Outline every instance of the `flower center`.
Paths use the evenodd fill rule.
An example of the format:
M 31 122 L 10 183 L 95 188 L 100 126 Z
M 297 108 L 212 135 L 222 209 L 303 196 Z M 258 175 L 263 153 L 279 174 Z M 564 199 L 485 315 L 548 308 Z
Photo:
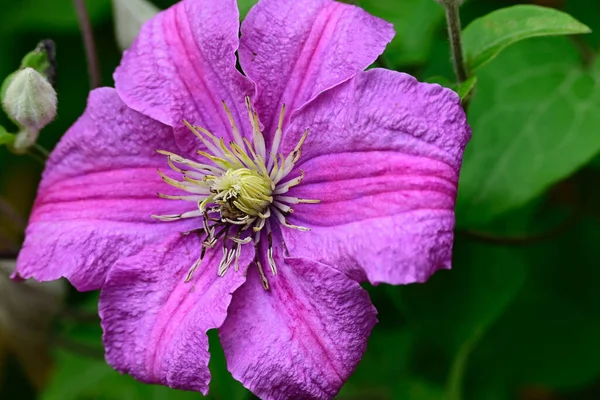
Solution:
M 207 177 L 207 180 L 210 184 L 210 191 L 215 193 L 212 201 L 220 207 L 220 213 L 224 218 L 234 220 L 240 221 L 263 214 L 267 208 L 273 201 L 271 186 L 269 180 L 257 172 L 246 168 L 241 168 L 237 169 L 229 169 L 219 177 Z
M 274 276 L 278 273 L 273 256 L 273 225 L 308 232 L 308 228 L 290 224 L 285 217 L 294 211 L 291 206 L 300 203 L 318 203 L 320 200 L 304 199 L 286 195 L 289 189 L 301 183 L 304 176 L 303 170 L 296 170 L 295 166 L 301 155 L 301 147 L 307 136 L 308 129 L 302 136 L 293 151 L 286 156 L 278 152 L 282 134 L 285 106 L 281 110 L 278 125 L 268 152 L 264 137 L 261 131 L 257 114 L 246 97 L 246 105 L 252 129 L 252 141 L 242 137 L 227 106 L 223 105 L 231 125 L 233 140 L 227 146 L 222 138 L 218 138 L 204 128 L 193 126 L 184 121 L 186 125 L 199 139 L 207 150 L 196 152 L 208 161 L 203 163 L 185 158 L 165 150 L 156 150 L 161 154 L 166 155 L 169 166 L 176 172 L 182 174 L 184 180 L 178 181 L 158 171 L 167 184 L 190 193 L 186 195 L 176 195 L 158 194 L 162 198 L 194 202 L 197 206 L 194 210 L 175 215 L 155 215 L 151 217 L 164 221 L 173 221 L 185 218 L 201 218 L 201 227 L 192 231 L 204 236 L 200 258 L 190 269 L 185 280 L 190 281 L 194 272 L 199 266 L 208 248 L 213 248 L 221 239 L 223 255 L 218 270 L 218 275 L 222 277 L 233 263 L 237 272 L 242 245 L 253 242 L 255 247 L 255 264 L 259 272 L 264 287 L 267 291 L 270 286 L 261 266 L 267 262 Z M 259 243 L 262 236 L 266 236 L 268 248 L 266 255 L 261 255 Z M 281 237 L 282 248 L 286 248 Z

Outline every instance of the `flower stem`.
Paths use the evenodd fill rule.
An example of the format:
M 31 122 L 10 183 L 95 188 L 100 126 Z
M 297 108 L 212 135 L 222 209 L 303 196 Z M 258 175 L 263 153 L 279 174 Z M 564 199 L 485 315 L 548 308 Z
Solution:
M 513 236 L 497 235 L 492 233 L 476 231 L 477 230 L 457 230 L 456 233 L 480 242 L 503 246 L 527 246 L 551 240 L 566 233 L 578 223 L 580 219 L 581 213 L 575 210 L 573 214 L 560 224 L 552 229 L 548 231 L 536 234 L 519 236 Z
M 465 341 L 461 346 L 452 363 L 449 374 L 446 389 L 446 400 L 459 400 L 463 399 L 463 395 L 462 388 L 467 365 L 470 356 L 484 334 L 484 330 L 482 326 L 479 326 L 470 338 Z
M 579 54 L 584 67 L 588 68 L 592 66 L 596 58 L 596 53 L 588 43 L 579 35 L 573 35 L 569 37 L 572 43 L 575 47 Z
M 37 143 L 36 142 L 33 146 L 35 149 L 39 154 L 41 156 L 45 159 L 46 159 L 49 157 L 50 153 L 49 151 Z
M 64 336 L 55 336 L 52 342 L 55 346 L 74 354 L 82 356 L 87 358 L 96 359 L 100 360 L 104 358 L 104 350 L 100 347 L 96 347 L 83 343 L 78 342 Z
M 26 226 L 26 221 L 14 207 L 6 200 L 2 197 L 0 197 L 0 215 L 5 215 L 14 225 L 16 227 L 21 230 L 24 230 Z
M 100 74 L 100 70 L 93 33 L 92 27 L 86 7 L 85 0 L 73 0 L 76 10 L 85 48 L 91 89 L 93 89 L 100 86 L 101 81 Z
M 467 74 L 463 56 L 461 34 L 461 27 L 458 2 L 444 2 L 443 5 L 445 9 L 448 29 L 448 33 L 451 47 L 452 57 L 456 77 L 459 84 L 467 80 Z
M 44 166 L 49 156 L 50 152 L 40 145 L 36 143 L 35 143 L 27 150 L 26 154 L 28 155 L 37 161 L 43 166 Z

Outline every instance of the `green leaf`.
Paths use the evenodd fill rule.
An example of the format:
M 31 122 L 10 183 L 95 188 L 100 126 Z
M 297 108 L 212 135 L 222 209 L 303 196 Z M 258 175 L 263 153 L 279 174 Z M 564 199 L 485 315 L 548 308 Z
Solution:
M 476 76 L 471 77 L 464 82 L 459 85 L 451 81 L 447 78 L 443 76 L 433 76 L 426 79 L 425 78 L 425 82 L 430 83 L 436 83 L 440 85 L 453 90 L 457 92 L 461 99 L 465 99 L 472 91 L 475 87 L 477 82 Z
M 55 369 L 49 383 L 41 396 L 41 400 L 76 400 L 87 399 L 120 400 L 124 399 L 129 400 L 163 399 L 168 400 L 199 400 L 204 397 L 199 393 L 176 390 L 161 386 L 144 384 L 135 380 L 131 376 L 118 373 L 109 366 L 102 357 L 95 358 L 69 351 L 64 346 L 55 352 Z M 243 400 L 249 397 L 249 392 L 227 372 L 224 355 L 216 331 L 212 330 L 209 335 L 211 357 L 209 366 L 212 377 L 208 399 L 220 399 Z M 102 333 L 99 324 L 71 322 L 63 326 L 62 333 L 71 343 L 82 344 L 92 349 L 102 349 L 101 337 Z M 85 309 L 90 312 L 97 310 L 97 296 L 91 296 L 85 304 Z
M 11 145 L 13 144 L 15 139 L 15 135 L 8 132 L 6 130 L 4 127 L 0 126 L 0 146 L 7 145 Z
M 477 76 L 473 76 L 469 79 L 457 86 L 456 90 L 461 99 L 462 100 L 463 100 L 472 92 L 475 87 L 477 82 Z
M 21 0 L 17 2 L 3 2 L 2 7 L 2 26 L 0 26 L 0 32 L 26 32 L 30 33 L 37 32 L 44 33 L 50 30 L 59 31 L 71 31 L 76 32 L 79 28 L 77 17 L 73 3 L 73 1 L 65 0 L 48 1 L 44 0 Z M 85 2 L 91 22 L 95 24 L 100 21 L 106 20 L 110 14 L 110 0 L 94 0 Z
M 506 312 L 490 330 L 472 356 L 468 377 L 471 399 L 489 398 L 483 394 L 495 391 L 509 391 L 507 398 L 516 398 L 516 390 L 528 386 L 535 386 L 564 391 L 576 389 L 596 379 L 600 374 L 600 348 L 597 341 L 600 336 L 600 299 L 597 288 L 600 277 L 598 262 L 600 252 L 595 244 L 600 241 L 600 226 L 593 222 L 586 222 L 574 230 L 552 242 L 537 247 L 529 259 L 533 270 L 519 294 Z
M 49 40 L 39 42 L 34 50 L 31 51 L 24 56 L 21 62 L 21 69 L 26 68 L 32 68 L 34 69 L 48 79 L 48 75 L 52 72 L 55 55 L 54 43 Z
M 410 361 L 413 356 L 413 350 L 416 337 L 406 327 L 391 329 L 377 325 L 369 339 L 367 350 L 356 370 L 343 387 L 339 394 L 339 399 L 355 399 L 366 398 L 389 399 L 434 400 L 443 400 L 443 390 L 436 385 L 412 374 L 410 370 Z
M 513 249 L 481 244 L 458 237 L 456 241 L 452 271 L 439 271 L 425 285 L 412 285 L 405 287 L 390 287 L 389 291 L 405 314 L 410 328 L 414 335 L 424 342 L 427 349 L 440 349 L 444 355 L 439 363 L 445 360 L 454 360 L 445 372 L 447 379 L 446 399 L 452 400 L 461 398 L 463 376 L 468 364 L 469 356 L 489 327 L 500 317 L 510 304 L 524 283 L 529 270 L 527 261 L 521 249 Z M 428 375 L 436 372 L 429 370 Z
M 565 2 L 564 11 L 568 13 L 591 28 L 592 32 L 582 37 L 592 48 L 598 49 L 600 45 L 600 8 L 598 4 L 590 5 L 589 0 L 566 0 Z
M 424 82 L 429 83 L 436 83 L 442 86 L 449 88 L 453 88 L 456 84 L 449 79 L 443 76 L 436 75 L 425 79 Z
M 0 101 L 3 102 L 5 95 L 6 91 L 12 80 L 16 74 L 16 71 L 10 74 L 5 78 L 0 86 Z
M 151 18 L 158 13 L 160 9 L 147 0 L 112 0 L 115 29 L 115 35 L 120 49 L 123 50 L 129 47 L 139 32 L 144 22 Z
M 563 35 L 589 33 L 590 29 L 569 15 L 554 9 L 530 5 L 519 5 L 498 10 L 491 13 L 474 21 L 465 28 L 463 34 L 463 43 L 467 67 L 473 72 L 493 59 L 505 48 L 514 43 L 531 37 Z
M 469 111 L 469 120 L 474 135 L 466 150 L 461 175 L 457 207 L 457 222 L 459 226 L 482 226 L 507 211 L 522 206 L 538 196 L 555 183 L 573 173 L 592 159 L 600 150 L 600 136 L 598 132 L 600 117 L 596 110 L 600 108 L 600 91 L 594 89 L 600 85 L 600 61 L 587 70 L 582 66 L 577 52 L 566 38 L 537 38 L 517 44 L 506 50 L 494 61 L 478 72 L 478 90 L 471 103 Z
M 250 9 L 255 5 L 258 0 L 237 0 L 239 10 L 240 14 L 240 19 L 246 18 L 245 17 Z
M 437 28 L 443 20 L 443 8 L 431 0 L 357 0 L 356 4 L 374 15 L 384 19 L 394 25 L 396 35 L 382 56 L 383 60 L 392 68 L 407 65 L 413 65 L 424 64 L 431 52 L 431 45 Z
M 599 154 L 591 160 L 590 165 L 592 167 L 598 169 L 600 169 L 600 154 Z
M 528 271 L 528 263 L 521 250 L 477 243 L 458 237 L 455 244 L 453 269 L 449 271 L 439 271 L 424 285 L 412 285 L 389 289 L 399 292 L 410 324 L 419 337 L 425 337 L 445 350 L 448 355 L 453 357 L 465 342 L 484 331 L 502 314 L 525 281 Z

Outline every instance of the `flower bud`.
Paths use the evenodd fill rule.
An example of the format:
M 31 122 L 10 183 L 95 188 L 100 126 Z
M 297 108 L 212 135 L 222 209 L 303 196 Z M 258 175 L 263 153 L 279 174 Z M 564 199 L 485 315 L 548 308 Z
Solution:
M 57 109 L 57 98 L 55 90 L 45 77 L 35 70 L 31 68 L 25 68 L 15 73 L 7 87 L 3 97 L 2 102 L 5 111 L 12 120 L 19 125 L 23 133 L 21 140 L 22 144 L 31 144 L 35 141 L 40 130 L 55 118 Z

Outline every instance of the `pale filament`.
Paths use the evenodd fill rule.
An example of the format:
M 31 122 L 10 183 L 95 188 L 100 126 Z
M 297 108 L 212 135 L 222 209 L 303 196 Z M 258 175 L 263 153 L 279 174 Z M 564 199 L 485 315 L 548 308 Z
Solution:
M 232 265 L 238 272 L 241 247 L 253 241 L 256 250 L 254 262 L 257 268 L 264 288 L 269 290 L 269 284 L 259 257 L 259 244 L 264 228 L 268 242 L 267 261 L 272 274 L 277 275 L 277 268 L 273 255 L 273 244 L 272 223 L 303 231 L 311 229 L 290 224 L 285 216 L 294 212 L 292 205 L 303 203 L 318 203 L 319 200 L 305 199 L 284 195 L 292 187 L 301 183 L 304 173 L 300 170 L 300 175 L 286 180 L 301 156 L 301 148 L 308 134 L 307 129 L 292 152 L 286 156 L 278 152 L 282 137 L 285 105 L 281 109 L 278 125 L 268 153 L 264 136 L 260 129 L 258 116 L 247 96 L 245 101 L 252 129 L 252 142 L 242 136 L 227 105 L 223 102 L 224 109 L 230 123 L 233 140 L 228 144 L 202 127 L 193 126 L 184 120 L 184 124 L 200 139 L 207 151 L 197 151 L 207 162 L 197 162 L 163 150 L 157 152 L 166 156 L 168 164 L 172 170 L 182 175 L 182 180 L 176 180 L 159 171 L 161 177 L 165 183 L 191 194 L 179 195 L 159 194 L 161 198 L 193 202 L 196 206 L 193 210 L 175 215 L 151 215 L 156 219 L 163 221 L 173 221 L 185 218 L 202 217 L 202 227 L 193 231 L 204 236 L 201 255 L 191 268 L 185 278 L 186 283 L 192 279 L 194 271 L 199 267 L 207 248 L 213 248 L 222 237 L 222 255 L 217 274 L 222 277 Z

